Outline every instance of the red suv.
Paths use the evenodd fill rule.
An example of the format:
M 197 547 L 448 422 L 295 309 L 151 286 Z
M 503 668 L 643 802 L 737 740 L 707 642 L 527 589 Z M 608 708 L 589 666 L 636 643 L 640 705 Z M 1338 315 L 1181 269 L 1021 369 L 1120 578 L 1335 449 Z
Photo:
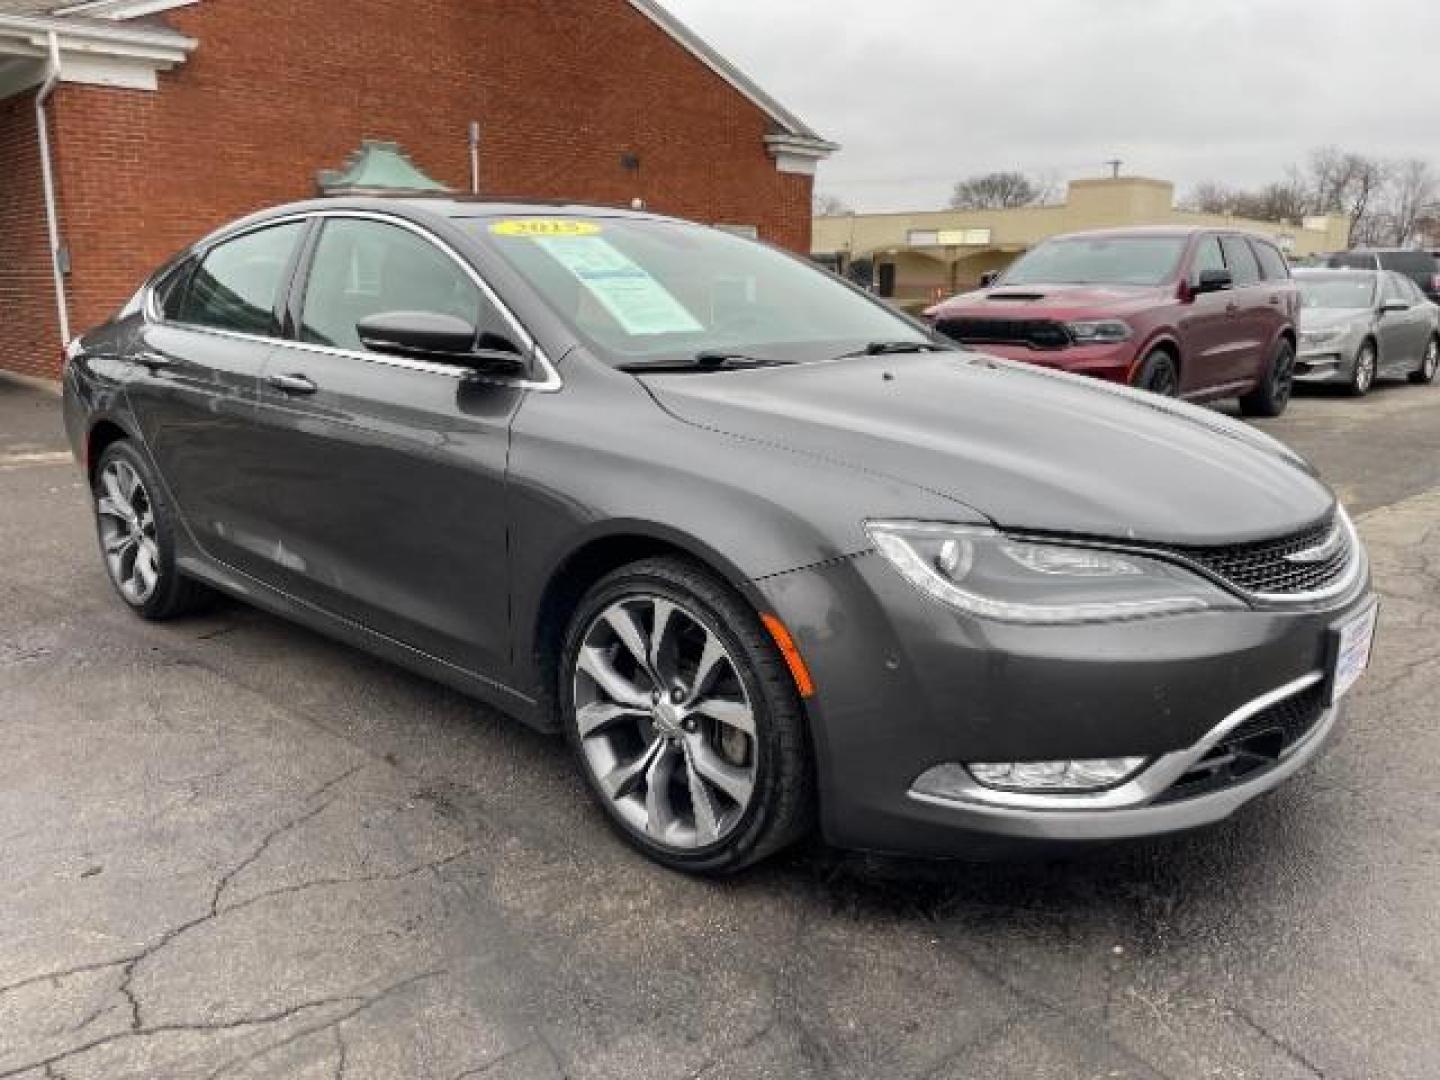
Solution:
M 925 312 L 939 331 L 957 341 L 1000 356 L 1089 375 L 1191 400 L 1237 396 L 1246 415 L 1279 416 L 1291 396 L 1300 300 L 1286 260 L 1277 247 L 1264 237 L 1216 229 L 1130 229 L 1089 232 L 1052 238 L 1033 248 L 986 288 L 949 299 Z

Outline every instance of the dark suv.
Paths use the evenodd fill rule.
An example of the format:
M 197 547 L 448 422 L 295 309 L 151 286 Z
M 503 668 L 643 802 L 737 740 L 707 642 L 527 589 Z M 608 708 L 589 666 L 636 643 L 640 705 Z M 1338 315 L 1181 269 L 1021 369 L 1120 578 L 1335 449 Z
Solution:
M 952 298 L 926 311 L 938 330 L 956 341 L 1002 356 L 1089 375 L 1192 400 L 1238 396 L 1247 415 L 1276 416 L 1285 410 L 1293 378 L 1299 298 L 1284 255 L 1266 238 L 1231 231 L 1204 229 L 1130 229 L 1091 232 L 1051 238 L 1029 251 L 988 287 Z
M 1350 251 L 1332 254 L 1325 263 L 1329 268 L 1346 269 L 1387 270 L 1399 273 L 1411 279 L 1432 302 L 1440 303 L 1440 266 L 1432 253 L 1424 250 L 1400 249 L 1358 248 Z

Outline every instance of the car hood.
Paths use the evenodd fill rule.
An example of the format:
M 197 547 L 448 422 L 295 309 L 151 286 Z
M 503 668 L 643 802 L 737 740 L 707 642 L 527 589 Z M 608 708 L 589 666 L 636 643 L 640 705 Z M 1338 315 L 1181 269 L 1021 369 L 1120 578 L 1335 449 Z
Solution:
M 1365 309 L 1347 309 L 1307 308 L 1302 310 L 1300 318 L 1300 328 L 1302 332 L 1331 329 L 1347 329 L 1368 324 L 1371 320 L 1371 312 Z
M 937 319 L 964 318 L 1071 318 L 1095 315 L 1122 316 L 1151 309 L 1158 303 L 1174 298 L 1173 287 L 1161 288 L 1091 285 L 1042 285 L 1038 286 L 1003 286 L 959 295 L 928 309 L 925 314 Z
M 643 381 L 663 408 L 687 423 L 837 462 L 948 497 L 1006 528 L 1175 544 L 1230 543 L 1282 535 L 1315 523 L 1331 513 L 1335 499 L 1298 457 L 1268 436 L 1215 412 L 1074 376 L 969 352 L 871 357 L 746 371 L 645 376 Z M 837 489 L 835 497 L 863 500 L 863 495 Z

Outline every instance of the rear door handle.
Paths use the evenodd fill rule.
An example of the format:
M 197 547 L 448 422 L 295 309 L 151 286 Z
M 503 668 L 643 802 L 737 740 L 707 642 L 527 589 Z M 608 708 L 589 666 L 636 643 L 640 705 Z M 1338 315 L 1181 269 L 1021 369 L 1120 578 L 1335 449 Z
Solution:
M 318 388 L 316 384 L 305 376 L 297 374 L 276 374 L 268 376 L 267 380 L 270 385 L 286 393 L 299 395 L 312 394 L 316 392 Z

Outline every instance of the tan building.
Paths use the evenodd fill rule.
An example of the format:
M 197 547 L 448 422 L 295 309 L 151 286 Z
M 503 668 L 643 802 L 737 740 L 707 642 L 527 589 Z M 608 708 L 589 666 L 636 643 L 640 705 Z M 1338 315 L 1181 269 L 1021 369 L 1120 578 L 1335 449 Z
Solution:
M 1165 181 L 1127 177 L 1114 179 L 1087 179 L 1070 182 L 1065 202 L 1055 205 L 1002 210 L 970 211 L 947 210 L 817 217 L 813 223 L 812 256 L 834 269 L 869 279 L 880 292 L 909 306 L 931 302 L 978 285 L 982 274 L 1007 267 L 1016 256 L 1052 235 L 1103 228 L 1147 226 L 1233 227 L 1272 236 L 1294 258 L 1347 248 L 1350 222 L 1340 217 L 1307 218 L 1303 223 L 1268 222 L 1176 210 L 1174 185 Z

